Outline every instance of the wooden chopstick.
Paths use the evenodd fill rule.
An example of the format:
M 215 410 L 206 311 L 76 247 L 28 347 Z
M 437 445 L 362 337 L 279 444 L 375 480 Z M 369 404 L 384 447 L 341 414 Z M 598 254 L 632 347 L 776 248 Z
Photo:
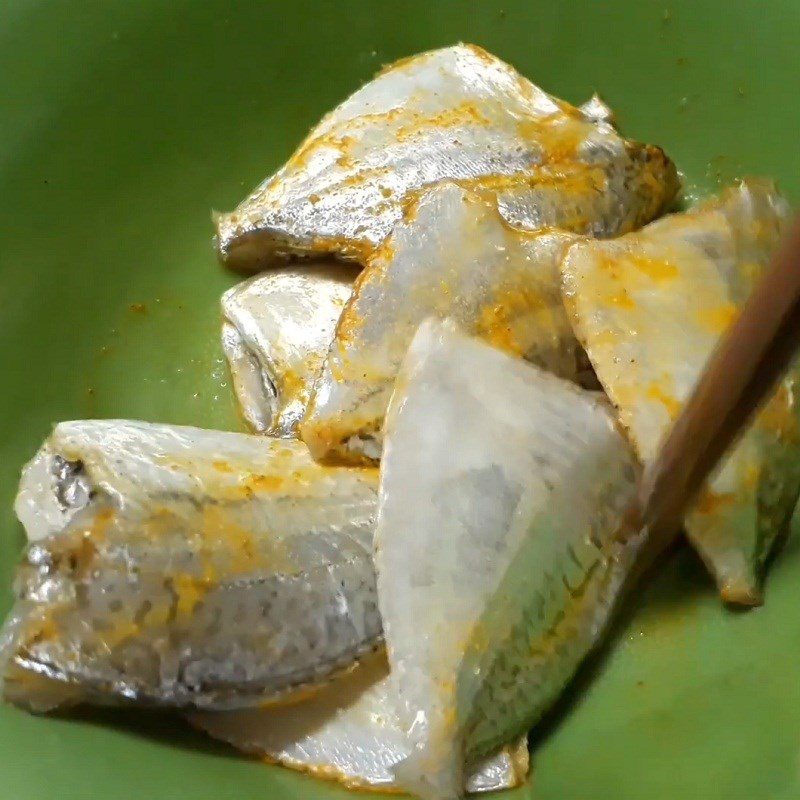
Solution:
M 635 507 L 630 510 L 633 524 L 646 527 L 657 550 L 665 547 L 679 529 L 686 510 L 703 483 L 789 366 L 800 345 L 800 222 L 799 218 L 774 254 L 767 272 L 750 296 L 738 317 L 720 341 L 707 363 L 691 395 L 660 446 L 658 455 L 643 472 Z

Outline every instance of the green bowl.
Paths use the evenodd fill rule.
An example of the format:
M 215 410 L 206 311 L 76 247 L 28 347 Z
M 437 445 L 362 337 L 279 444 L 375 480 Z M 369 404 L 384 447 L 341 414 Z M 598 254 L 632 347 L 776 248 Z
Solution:
M 11 510 L 19 469 L 58 419 L 116 416 L 224 428 L 240 428 L 218 340 L 218 297 L 237 278 L 217 266 L 211 244 L 211 208 L 230 209 L 254 185 L 281 163 L 315 121 L 386 61 L 461 40 L 482 44 L 556 95 L 581 103 L 596 89 L 612 104 L 627 135 L 663 145 L 685 174 L 688 196 L 702 196 L 735 176 L 754 172 L 777 177 L 792 199 L 800 201 L 800 104 L 796 101 L 800 4 L 795 0 L 563 0 L 338 2 L 198 0 L 97 0 L 93 2 L 6 0 L 0 5 L 0 271 L 4 301 L 0 313 L 0 581 L 3 612 L 10 602 L 9 581 L 24 538 Z M 800 797 L 800 684 L 796 662 L 800 647 L 800 548 L 795 537 L 773 565 L 764 607 L 744 614 L 724 610 L 698 560 L 685 547 L 673 555 L 618 627 L 613 643 L 533 736 L 533 777 L 507 798 L 689 800 Z M 309 800 L 351 796 L 333 785 L 243 758 L 189 730 L 176 716 L 91 713 L 44 719 L 0 706 L 0 800 L 118 798 Z

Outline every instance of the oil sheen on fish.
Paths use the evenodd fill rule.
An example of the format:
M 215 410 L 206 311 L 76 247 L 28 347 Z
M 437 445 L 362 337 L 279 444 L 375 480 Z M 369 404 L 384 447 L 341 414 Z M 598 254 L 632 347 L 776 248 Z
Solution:
M 399 784 L 424 798 L 451 799 L 461 795 L 463 768 L 530 728 L 561 692 L 582 660 L 601 638 L 631 568 L 648 539 L 639 532 L 625 533 L 619 523 L 635 492 L 636 460 L 602 395 L 586 391 L 456 331 L 446 324 L 428 322 L 421 327 L 408 352 L 388 410 L 375 546 L 379 598 L 392 677 L 398 697 L 400 717 L 412 740 L 412 754 L 395 769 Z
M 16 509 L 32 541 L 14 583 L 17 599 L 3 633 L 4 697 L 39 711 L 74 702 L 113 703 L 123 701 L 188 708 L 226 709 L 253 706 L 327 679 L 382 643 L 371 550 L 378 477 L 373 470 L 327 468 L 316 464 L 300 442 L 163 425 L 113 420 L 61 423 L 23 473 Z
M 573 247 L 563 265 L 567 298 L 578 334 L 642 461 L 653 460 L 662 436 L 688 396 L 713 348 L 736 314 L 766 266 L 788 216 L 788 207 L 769 182 L 752 180 L 729 189 L 716 198 L 688 212 L 664 218 L 635 233 L 607 242 L 586 241 Z M 794 369 L 708 482 L 686 522 L 687 533 L 715 577 L 721 593 L 727 601 L 749 605 L 761 601 L 760 579 L 765 561 L 788 526 L 800 489 L 800 437 L 795 396 L 798 389 L 798 369 Z
M 483 187 L 495 193 L 503 216 L 513 224 L 531 229 L 553 226 L 598 236 L 612 236 L 638 227 L 659 214 L 679 188 L 675 166 L 658 147 L 626 141 L 609 125 L 607 107 L 594 104 L 584 112 L 542 91 L 504 62 L 476 46 L 460 45 L 418 55 L 392 64 L 321 120 L 283 168 L 262 183 L 234 212 L 217 217 L 217 240 L 220 258 L 232 268 L 252 270 L 280 257 L 333 255 L 363 263 L 399 221 L 406 194 L 448 178 L 470 187 Z
M 326 779 L 337 781 L 351 788 L 394 790 L 399 789 L 393 774 L 393 766 L 409 754 L 408 738 L 398 720 L 385 657 L 376 656 L 322 688 L 309 700 L 262 709 L 250 709 L 232 712 L 194 713 L 190 718 L 191 722 L 216 738 L 224 741 L 251 755 Z M 471 793 L 513 788 L 524 782 L 529 766 L 527 737 L 523 736 L 515 745 L 506 746 L 477 764 L 467 777 L 466 790 Z
M 234 387 L 244 418 L 254 431 L 280 437 L 294 437 L 298 423 L 305 412 L 313 383 L 319 372 L 332 339 L 335 325 L 350 294 L 355 273 L 352 267 L 333 263 L 324 263 L 272 270 L 231 288 L 222 297 L 222 345 L 230 366 Z
M 559 263 L 568 246 L 581 237 L 560 231 L 529 232 L 515 229 L 501 218 L 495 197 L 446 182 L 425 190 L 407 204 L 405 216 L 361 273 L 337 325 L 336 332 L 300 432 L 316 457 L 353 461 L 380 456 L 383 419 L 400 364 L 420 323 L 429 316 L 453 318 L 462 329 L 510 353 L 530 360 L 565 378 L 578 379 L 588 362 L 573 333 L 561 297 Z

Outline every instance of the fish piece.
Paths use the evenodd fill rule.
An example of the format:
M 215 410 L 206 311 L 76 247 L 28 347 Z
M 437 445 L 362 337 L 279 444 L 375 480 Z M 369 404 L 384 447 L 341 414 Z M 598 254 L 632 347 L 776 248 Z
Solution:
M 385 657 L 366 660 L 356 669 L 325 686 L 310 700 L 263 709 L 252 709 L 222 713 L 194 713 L 189 721 L 214 737 L 230 744 L 246 753 L 322 778 L 339 782 L 350 788 L 398 790 L 392 767 L 410 753 L 408 739 L 399 722 Z M 469 794 L 517 787 L 523 783 L 529 768 L 527 737 L 523 736 L 515 745 L 506 746 L 481 761 L 468 776 L 465 788 Z
M 514 355 L 526 358 L 565 378 L 576 379 L 586 368 L 586 358 L 572 331 L 561 297 L 559 263 L 568 246 L 580 237 L 559 231 L 533 232 L 516 230 L 501 218 L 495 198 L 447 182 L 426 190 L 406 208 L 406 215 L 359 276 L 341 317 L 300 433 L 316 457 L 355 461 L 380 457 L 383 419 L 401 362 L 420 323 L 429 316 L 453 318 L 461 328 Z
M 763 270 L 788 218 L 788 207 L 770 182 L 750 180 L 683 214 L 672 215 L 612 242 L 584 242 L 573 246 L 563 264 L 565 291 L 575 328 L 642 461 L 648 463 L 655 457 L 660 440 L 690 393 L 710 353 L 746 299 Z M 723 599 L 748 606 L 761 601 L 761 578 L 766 559 L 787 528 L 800 490 L 800 440 L 795 397 L 799 372 L 796 368 L 785 378 L 771 400 L 706 485 L 685 523 L 688 535 L 715 578 Z
M 297 689 L 315 686 L 382 644 L 380 625 L 371 553 L 377 486 L 375 470 L 326 468 L 315 463 L 301 442 L 167 425 L 114 420 L 62 422 L 24 471 L 16 507 L 32 541 L 14 582 L 17 602 L 6 623 L 3 649 L 4 698 L 39 711 L 74 702 L 107 703 L 123 702 L 191 708 L 226 709 L 258 705 Z
M 637 474 L 635 458 L 602 395 L 586 391 L 458 332 L 450 325 L 430 321 L 420 328 L 407 354 L 388 412 L 375 543 L 379 601 L 401 721 L 409 732 L 413 751 L 396 769 L 397 780 L 407 791 L 438 800 L 459 797 L 464 767 L 529 729 L 552 703 L 605 630 L 631 568 L 648 542 L 644 534 L 620 528 L 621 517 L 634 496 Z
M 624 140 L 592 105 L 586 113 L 545 93 L 502 61 L 478 47 L 463 44 L 406 58 L 388 67 L 322 119 L 283 168 L 262 183 L 235 211 L 216 218 L 218 251 L 223 262 L 235 269 L 252 270 L 285 256 L 334 256 L 363 263 L 400 220 L 406 194 L 448 178 L 472 187 L 483 186 L 495 194 L 504 217 L 515 225 L 532 229 L 555 226 L 598 236 L 612 236 L 647 223 L 672 201 L 679 187 L 676 169 L 660 148 Z
M 333 262 L 272 270 L 231 288 L 223 295 L 221 303 L 223 315 L 222 345 L 230 366 L 233 384 L 244 418 L 254 431 L 280 437 L 295 437 L 298 423 L 305 411 L 314 381 L 320 371 L 342 309 L 351 293 L 355 273 L 352 267 Z
M 591 122 L 600 123 L 605 123 L 612 126 L 616 125 L 615 115 L 613 111 L 597 93 L 594 93 L 592 97 L 580 106 L 579 110 L 584 117 Z

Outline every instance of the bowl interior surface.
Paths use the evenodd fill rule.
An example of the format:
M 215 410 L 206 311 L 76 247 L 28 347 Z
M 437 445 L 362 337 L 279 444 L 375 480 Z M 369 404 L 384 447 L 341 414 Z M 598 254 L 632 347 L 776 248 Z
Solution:
M 663 145 L 684 173 L 688 199 L 705 196 L 738 175 L 774 175 L 793 201 L 800 201 L 800 105 L 795 101 L 800 4 L 795 0 L 750 3 L 715 0 L 554 0 L 355 2 L 233 2 L 229 0 L 115 0 L 77 5 L 66 0 L 7 0 L 0 9 L 0 275 L 4 300 L 0 314 L 0 612 L 10 606 L 10 580 L 24 538 L 11 510 L 19 470 L 58 419 L 121 417 L 240 429 L 219 342 L 219 295 L 238 278 L 217 266 L 211 244 L 211 209 L 229 209 L 288 156 L 310 126 L 383 64 L 418 51 L 462 41 L 475 42 L 509 61 L 546 90 L 579 104 L 597 90 L 615 108 L 622 131 L 634 138 Z M 585 670 L 564 701 L 533 736 L 533 772 L 528 786 L 507 795 L 509 800 L 783 798 L 800 797 L 800 602 L 800 540 L 794 536 L 773 566 L 764 607 L 747 613 L 725 611 L 697 558 L 684 546 L 664 565 L 618 626 L 607 654 Z M 63 718 L 39 718 L 0 706 L 0 800 L 140 797 L 201 800 L 224 797 L 321 800 L 350 794 L 332 785 L 237 756 L 168 715 L 83 712 Z

